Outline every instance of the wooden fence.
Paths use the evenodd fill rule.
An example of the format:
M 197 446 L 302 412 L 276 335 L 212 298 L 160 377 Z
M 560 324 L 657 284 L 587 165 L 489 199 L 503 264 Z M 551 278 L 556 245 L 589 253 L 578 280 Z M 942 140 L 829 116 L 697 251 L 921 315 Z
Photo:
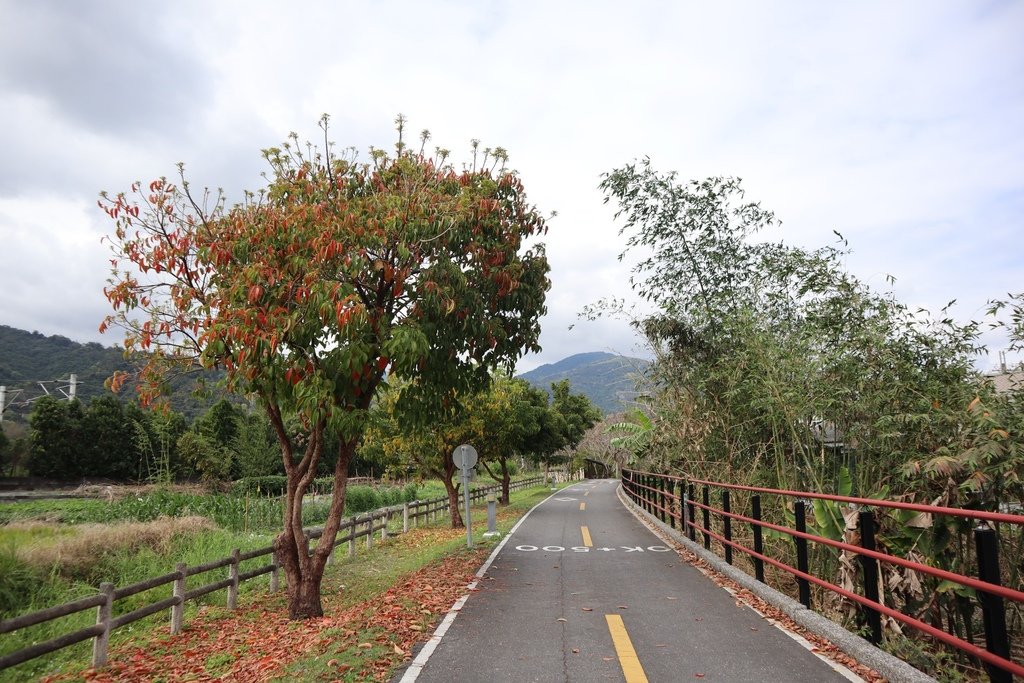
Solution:
M 170 609 L 170 629 L 172 634 L 180 633 L 183 627 L 185 603 L 219 590 L 227 589 L 227 608 L 236 608 L 239 583 L 269 574 L 269 589 L 272 593 L 279 588 L 279 567 L 273 557 L 273 546 L 245 552 L 234 549 L 229 557 L 190 567 L 179 562 L 173 572 L 118 588 L 108 582 L 101 583 L 98 594 L 53 607 L 9 619 L 0 620 L 0 634 L 8 633 L 96 607 L 96 624 L 4 655 L 0 657 L 0 671 L 88 639 L 93 639 L 92 665 L 98 667 L 107 664 L 110 631 L 163 611 Z M 410 525 L 418 526 L 421 518 L 432 521 L 448 513 L 449 501 L 446 495 L 435 498 L 415 501 L 379 509 L 344 521 L 339 529 L 334 547 L 348 542 L 348 556 L 355 556 L 357 539 L 365 537 L 367 550 L 372 548 L 375 534 L 379 531 L 383 541 L 388 538 L 390 521 L 402 513 L 402 532 L 409 532 Z M 114 602 L 168 584 L 173 584 L 172 596 L 114 617 Z M 188 589 L 186 579 L 227 567 L 228 578 Z M 500 491 L 499 484 L 471 489 L 470 499 L 474 501 L 482 500 L 487 494 Z M 510 483 L 510 490 L 519 490 L 543 483 L 543 477 L 537 476 Z M 270 555 L 270 563 L 240 572 L 241 563 Z M 322 534 L 322 529 L 314 528 L 306 531 L 307 539 L 318 539 Z M 333 562 L 334 549 L 327 563 Z

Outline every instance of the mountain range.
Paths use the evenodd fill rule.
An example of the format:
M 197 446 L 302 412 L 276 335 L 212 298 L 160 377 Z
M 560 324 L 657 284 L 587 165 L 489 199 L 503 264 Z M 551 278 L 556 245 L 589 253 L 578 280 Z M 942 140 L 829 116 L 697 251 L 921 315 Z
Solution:
M 569 379 L 571 392 L 584 394 L 606 414 L 620 412 L 628 408 L 638 395 L 637 383 L 651 361 L 604 352 L 589 352 L 572 355 L 555 363 L 542 365 L 518 376 L 534 386 L 549 392 L 551 384 L 565 379 Z
M 62 336 L 50 336 L 0 325 L 0 386 L 6 386 L 4 419 L 24 420 L 30 408 L 25 401 L 49 393 L 60 397 L 69 393 L 71 373 L 77 378 L 76 395 L 85 402 L 110 392 L 103 384 L 116 370 L 130 370 L 129 365 L 119 347 L 106 347 L 94 342 L 82 344 Z M 649 361 L 601 352 L 574 354 L 555 363 L 543 365 L 518 375 L 533 385 L 549 392 L 552 383 L 568 378 L 572 393 L 583 393 L 606 414 L 624 410 L 636 395 L 635 385 Z M 203 413 L 216 398 L 197 399 L 187 387 L 179 387 L 171 397 L 172 408 L 191 418 Z

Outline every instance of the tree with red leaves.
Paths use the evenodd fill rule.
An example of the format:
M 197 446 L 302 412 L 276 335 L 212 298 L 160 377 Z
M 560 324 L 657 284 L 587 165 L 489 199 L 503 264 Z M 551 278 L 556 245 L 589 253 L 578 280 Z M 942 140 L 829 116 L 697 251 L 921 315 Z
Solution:
M 263 150 L 271 170 L 266 188 L 229 209 L 221 195 L 191 193 L 182 168 L 178 186 L 163 178 L 115 196 L 101 195 L 100 205 L 114 221 L 112 274 L 105 292 L 115 311 L 100 328 L 116 325 L 124 329 L 126 351 L 145 360 L 138 384 L 143 403 L 160 399 L 170 373 L 205 368 L 223 368 L 229 390 L 253 397 L 266 412 L 280 443 L 287 480 L 284 527 L 274 546 L 287 577 L 290 618 L 321 617 L 320 583 L 343 513 L 349 462 L 362 436 L 374 393 L 392 376 L 405 379 L 397 407 L 408 420 L 421 420 L 444 412 L 452 396 L 485 387 L 492 367 L 513 364 L 525 351 L 536 351 L 549 271 L 543 245 L 524 242 L 547 231 L 544 218 L 527 200 L 519 176 L 504 168 L 508 156 L 501 148 L 481 150 L 474 140 L 472 159 L 461 171 L 453 168 L 446 150 L 424 153 L 429 134 L 424 130 L 418 152 L 403 143 L 404 117 L 397 118 L 398 140 L 394 154 L 371 148 L 368 162 L 333 154 L 325 115 L 323 149 L 299 144 L 295 134 L 280 148 Z M 320 543 L 312 551 L 302 529 L 302 507 L 327 441 L 339 442 L 330 510 Z M 123 374 L 110 379 L 115 388 L 128 380 Z

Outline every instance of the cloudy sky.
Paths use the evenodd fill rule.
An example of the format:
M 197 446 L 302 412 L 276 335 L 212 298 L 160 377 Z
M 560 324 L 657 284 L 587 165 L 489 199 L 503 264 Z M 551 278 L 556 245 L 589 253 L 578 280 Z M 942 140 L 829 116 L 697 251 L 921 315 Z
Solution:
M 891 273 L 902 301 L 936 310 L 955 297 L 954 316 L 965 321 L 983 315 L 986 300 L 1024 289 L 1024 3 L 976 0 L 905 2 L 673 2 L 615 1 L 313 2 L 93 0 L 0 0 L 0 324 L 111 345 L 120 340 L 96 329 L 109 308 L 101 292 L 109 270 L 101 237 L 113 227 L 94 202 L 99 190 L 125 191 L 132 181 L 174 174 L 176 162 L 186 162 L 193 184 L 224 188 L 231 196 L 260 185 L 264 167 L 259 150 L 282 142 L 290 131 L 313 138 L 320 114 L 331 114 L 333 137 L 340 146 L 389 146 L 395 114 L 404 113 L 412 130 L 430 129 L 435 143 L 463 159 L 471 138 L 508 149 L 533 202 L 546 212 L 558 211 L 546 240 L 553 271 L 540 355 L 525 358 L 519 370 L 591 349 L 643 355 L 624 322 L 578 323 L 583 304 L 624 293 L 629 270 L 617 260 L 623 242 L 596 186 L 602 173 L 647 154 L 659 170 L 676 170 L 684 179 L 726 174 L 742 177 L 749 197 L 774 210 L 784 224 L 770 237 L 811 248 L 831 243 L 836 229 L 850 241 L 849 270 L 881 289 Z M 995 350 L 1005 341 L 991 334 L 985 341 Z

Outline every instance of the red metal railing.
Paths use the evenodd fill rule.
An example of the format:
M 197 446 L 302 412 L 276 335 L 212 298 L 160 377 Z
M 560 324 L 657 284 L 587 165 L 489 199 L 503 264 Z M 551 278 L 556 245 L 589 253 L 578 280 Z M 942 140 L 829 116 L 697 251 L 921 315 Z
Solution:
M 1011 681 L 1013 675 L 1024 676 L 1024 667 L 1011 659 L 1004 600 L 1024 604 L 1024 592 L 1000 584 L 997 531 L 988 524 L 1009 525 L 1019 531 L 1024 530 L 1024 515 L 1007 514 L 819 493 L 748 486 L 625 469 L 622 474 L 623 488 L 632 500 L 653 516 L 682 531 L 694 542 L 700 532 L 705 548 L 710 549 L 712 539 L 720 543 L 726 562 L 732 563 L 734 550 L 750 556 L 757 580 L 764 581 L 764 563 L 795 577 L 801 603 L 811 608 L 810 584 L 818 586 L 862 606 L 869 639 L 877 645 L 883 638 L 881 616 L 886 616 L 982 661 L 992 681 Z M 979 577 L 968 576 L 895 555 L 875 548 L 874 508 L 896 509 L 980 521 L 974 532 Z M 987 647 L 983 648 L 882 602 L 879 594 L 878 563 L 898 566 L 973 589 L 981 606 Z M 805 503 L 808 498 L 857 506 L 860 546 L 807 532 Z M 808 543 L 856 554 L 861 560 L 863 594 L 838 586 L 813 573 L 808 566 Z M 792 537 L 795 546 L 797 567 L 765 553 L 762 532 L 766 529 Z M 761 519 L 761 494 L 792 501 L 794 527 L 777 524 Z M 749 524 L 753 538 L 752 548 L 732 538 L 732 522 Z M 733 513 L 730 492 L 747 492 L 750 514 Z M 711 506 L 710 489 L 721 490 L 722 507 Z M 711 515 L 719 520 L 720 533 L 712 529 Z M 701 486 L 701 501 L 696 500 L 695 487 Z

